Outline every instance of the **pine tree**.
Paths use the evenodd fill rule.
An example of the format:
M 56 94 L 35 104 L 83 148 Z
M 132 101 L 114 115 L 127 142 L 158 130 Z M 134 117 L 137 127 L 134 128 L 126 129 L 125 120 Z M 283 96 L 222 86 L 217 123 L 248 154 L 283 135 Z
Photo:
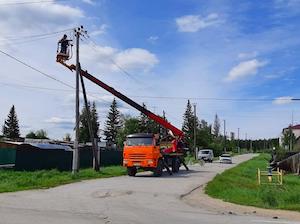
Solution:
M 5 121 L 5 123 L 3 127 L 3 134 L 5 137 L 15 139 L 20 137 L 20 133 L 18 121 L 17 116 L 14 105 L 13 105 L 9 112 L 8 117 Z
M 79 141 L 82 142 L 86 143 L 91 141 L 88 125 L 88 113 L 86 109 L 86 107 L 85 106 L 82 110 L 80 117 L 79 137 Z M 99 126 L 98 115 L 95 102 L 94 101 L 91 108 L 90 103 L 91 102 L 88 102 L 88 106 L 90 110 L 90 112 L 93 135 L 94 138 L 98 138 Z
M 192 107 L 190 102 L 188 99 L 186 110 L 183 116 L 184 121 L 183 122 L 182 131 L 183 131 L 185 135 L 186 141 L 189 145 L 191 147 L 193 142 L 194 136 L 194 131 L 195 125 L 197 130 L 199 127 L 199 121 L 197 117 L 195 119 L 195 116 L 192 110 Z
M 213 127 L 213 133 L 215 137 L 218 137 L 220 134 L 220 128 L 221 126 L 220 121 L 217 114 L 216 113 L 214 122 Z
M 115 101 L 115 97 L 110 107 L 105 126 L 104 136 L 105 134 L 105 140 L 112 143 L 116 143 L 116 138 L 119 131 L 121 127 L 120 118 L 120 112 L 118 111 L 116 99 Z
M 139 132 L 144 133 L 158 133 L 160 132 L 160 128 L 159 124 L 158 124 L 154 121 L 148 118 L 145 114 L 141 113 L 139 117 Z M 143 106 L 146 110 L 147 109 L 145 104 L 143 102 Z

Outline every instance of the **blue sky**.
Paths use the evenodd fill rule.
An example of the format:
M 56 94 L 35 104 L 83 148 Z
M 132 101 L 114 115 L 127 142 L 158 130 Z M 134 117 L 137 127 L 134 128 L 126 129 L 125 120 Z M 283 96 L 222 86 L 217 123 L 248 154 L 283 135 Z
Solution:
M 216 112 L 222 120 L 226 120 L 227 132 L 236 132 L 240 127 L 242 137 L 246 134 L 251 138 L 278 137 L 282 129 L 291 123 L 293 114 L 295 123 L 300 122 L 300 103 L 289 101 L 293 97 L 300 97 L 298 90 L 299 83 L 300 29 L 300 1 L 294 0 L 244 1 L 156 0 L 151 1 L 141 0 L 90 0 L 56 1 L 45 3 L 11 5 L 12 1 L 0 1 L 0 49 L 21 59 L 58 79 L 74 86 L 74 75 L 55 62 L 56 42 L 64 33 L 58 33 L 43 39 L 23 41 L 18 38 L 30 35 L 49 33 L 84 25 L 92 38 L 81 41 L 81 65 L 104 81 L 141 103 L 145 102 L 150 110 L 160 114 L 165 110 L 170 121 L 180 128 L 187 99 L 157 99 L 161 96 L 191 98 L 192 103 L 197 103 L 197 116 L 211 123 Z M 0 88 L 2 105 L 0 109 L 0 122 L 4 122 L 10 107 L 14 103 L 19 117 L 22 134 L 26 134 L 31 130 L 46 129 L 50 137 L 60 139 L 67 133 L 73 133 L 74 113 L 74 91 L 19 64 L 4 55 L 0 55 L 2 66 Z M 90 83 L 87 83 L 89 98 L 96 101 L 100 116 L 100 124 L 102 129 L 112 96 Z M 273 101 L 224 101 L 202 98 L 265 99 L 278 99 Z M 120 102 L 120 110 L 125 114 L 138 115 L 135 110 Z M 126 70 L 130 75 L 123 73 L 114 63 Z M 38 89 L 35 87 L 49 88 L 53 90 Z

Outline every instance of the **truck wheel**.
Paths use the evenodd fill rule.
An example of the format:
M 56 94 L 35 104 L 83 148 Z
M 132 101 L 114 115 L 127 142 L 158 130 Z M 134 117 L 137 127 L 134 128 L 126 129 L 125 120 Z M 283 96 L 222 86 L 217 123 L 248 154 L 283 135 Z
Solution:
M 177 158 L 173 158 L 172 161 L 172 172 L 174 173 L 178 173 L 179 172 L 180 164 L 180 160 Z
M 162 176 L 163 170 L 163 162 L 160 158 L 158 161 L 157 167 L 154 169 L 153 174 L 155 177 L 159 177 Z
M 136 167 L 129 167 L 128 166 L 127 171 L 128 176 L 135 176 L 137 172 L 137 171 Z

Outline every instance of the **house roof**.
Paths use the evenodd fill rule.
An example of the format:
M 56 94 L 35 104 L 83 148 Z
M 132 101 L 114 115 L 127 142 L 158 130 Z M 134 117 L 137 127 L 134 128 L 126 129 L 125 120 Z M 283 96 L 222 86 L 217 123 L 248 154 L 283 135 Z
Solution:
M 300 130 L 300 124 L 298 124 L 296 125 L 287 127 L 282 130 L 284 131 L 289 129 L 296 130 Z
M 18 142 L 14 142 L 6 141 L 2 143 L 13 145 L 30 145 L 40 149 L 60 149 L 68 151 L 72 150 L 72 148 L 70 146 L 58 144 L 44 143 L 30 143 Z

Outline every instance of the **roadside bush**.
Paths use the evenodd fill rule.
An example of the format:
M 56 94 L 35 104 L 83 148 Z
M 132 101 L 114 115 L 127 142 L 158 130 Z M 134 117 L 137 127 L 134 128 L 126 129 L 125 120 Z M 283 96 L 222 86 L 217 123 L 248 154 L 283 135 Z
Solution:
M 277 195 L 276 191 L 275 191 L 271 188 L 265 187 L 267 188 L 265 188 L 260 192 L 261 198 L 264 204 L 268 207 L 276 207 L 278 206 L 278 202 L 276 196 Z
M 221 144 L 215 143 L 211 143 L 209 146 L 209 148 L 213 149 L 214 156 L 216 157 L 220 156 L 223 152 L 223 145 Z

